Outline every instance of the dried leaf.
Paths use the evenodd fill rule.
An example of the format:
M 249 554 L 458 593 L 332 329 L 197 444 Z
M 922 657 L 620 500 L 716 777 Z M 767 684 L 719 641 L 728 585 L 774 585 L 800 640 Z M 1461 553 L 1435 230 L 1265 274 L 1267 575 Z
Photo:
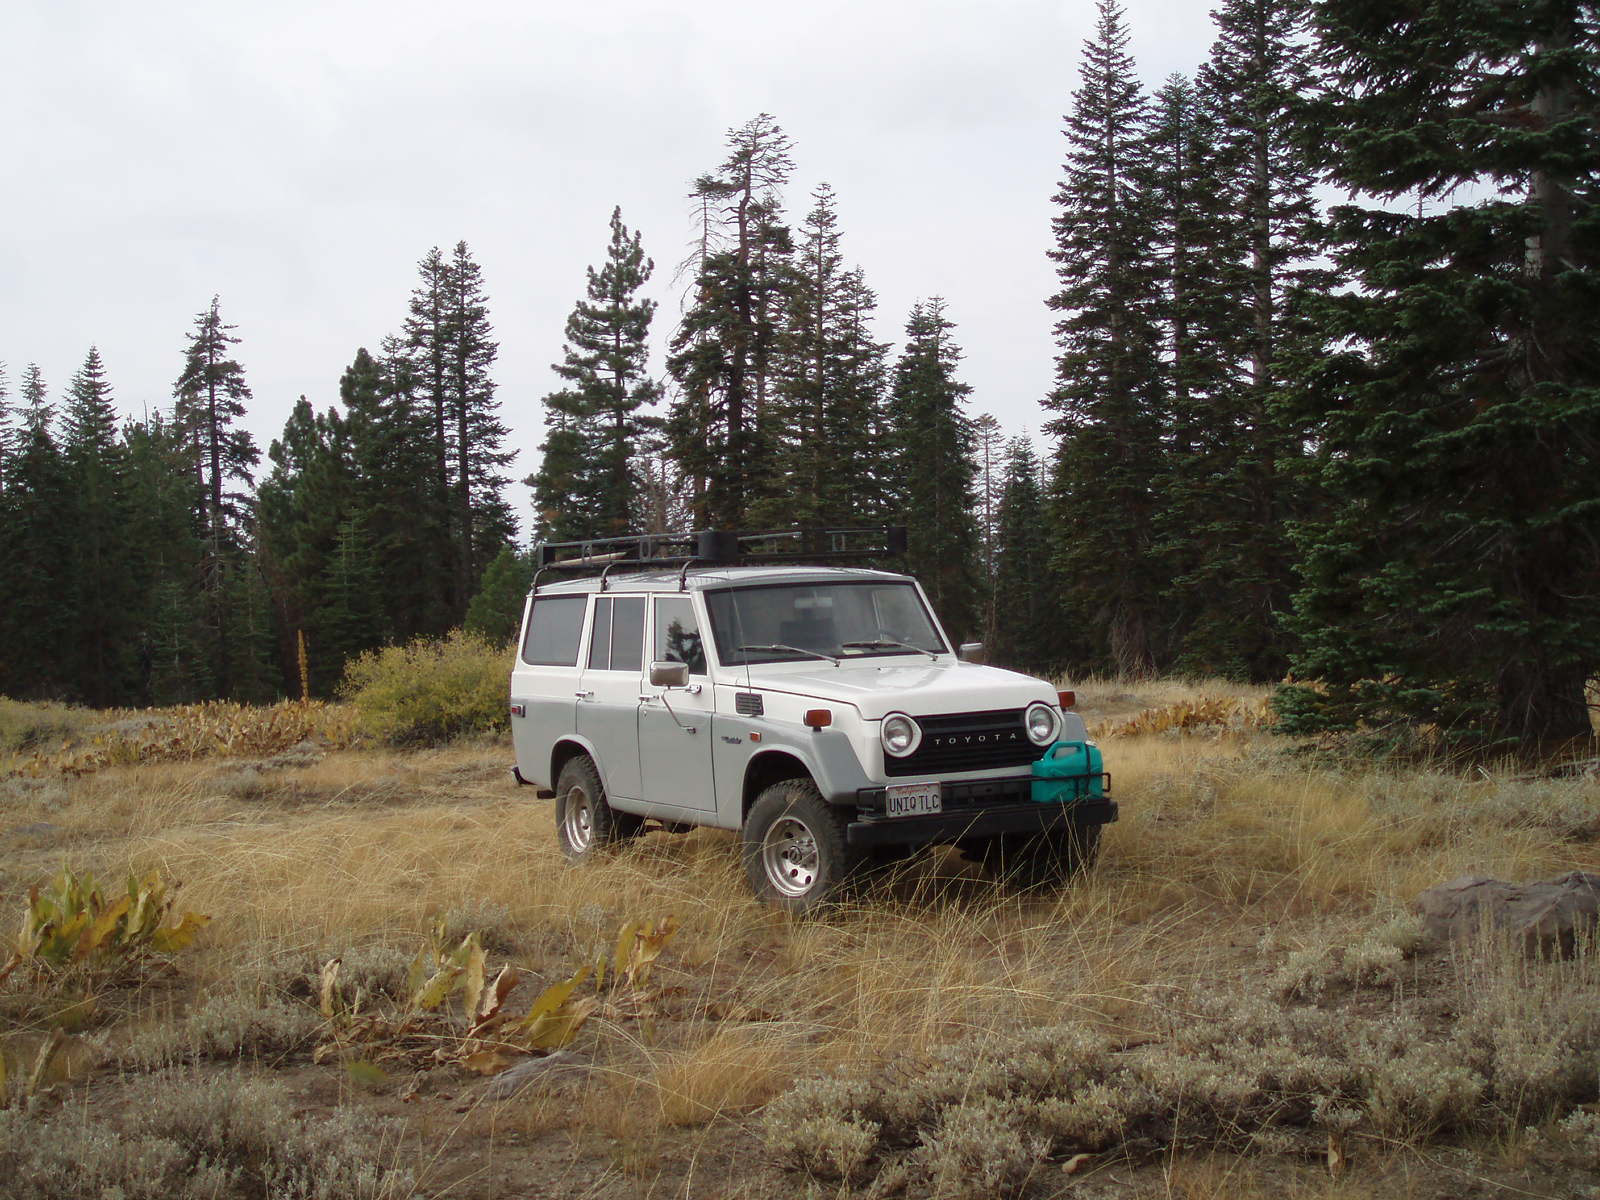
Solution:
M 654 962 L 674 937 L 679 927 L 677 916 L 669 915 L 660 922 L 659 927 L 647 925 L 632 942 L 626 969 L 626 975 L 630 986 L 642 987 L 650 975 Z
M 30 1097 L 34 1096 L 42 1085 L 51 1064 L 66 1039 L 66 1034 L 59 1026 L 52 1030 L 50 1037 L 41 1045 L 25 1088 L 25 1094 Z
M 128 912 L 132 902 L 132 896 L 123 896 L 115 903 L 103 911 L 81 934 L 74 954 L 75 959 L 83 960 L 100 949 L 105 940 L 115 929 L 117 925 Z
M 412 1008 L 431 1011 L 439 1007 L 452 989 L 461 971 L 460 967 L 447 964 L 436 971 L 432 977 L 426 981 L 422 987 L 410 997 L 409 1003 Z
M 554 1050 L 563 1047 L 571 1042 L 599 1003 L 596 997 L 585 997 L 569 1001 L 554 1012 L 543 1014 L 536 1020 L 525 1025 L 519 1040 L 529 1049 Z
M 466 1068 L 482 1075 L 491 1076 L 502 1072 L 523 1059 L 525 1055 L 510 1053 L 498 1047 L 479 1051 L 465 1056 L 460 1061 Z
M 619 931 L 613 955 L 613 987 L 619 982 L 618 977 L 626 971 L 631 962 L 640 922 L 630 921 L 625 923 Z
M 520 978 L 520 972 L 510 964 L 506 964 L 483 994 L 476 1012 L 474 1022 L 469 1034 L 475 1033 L 498 1016 L 508 995 L 515 987 Z
M 323 1016 L 330 1019 L 334 1016 L 337 1002 L 337 983 L 342 961 L 336 957 L 324 965 L 320 974 L 320 1010 Z
M 152 948 L 161 953 L 171 953 L 187 948 L 198 934 L 211 920 L 210 916 L 186 911 L 177 925 L 156 929 L 151 936 Z
M 1348 1165 L 1348 1161 L 1345 1149 L 1343 1133 L 1337 1130 L 1329 1132 L 1326 1160 L 1328 1172 L 1332 1178 L 1337 1179 L 1341 1177 Z
M 475 1023 L 479 1004 L 484 991 L 486 967 L 486 955 L 474 934 L 471 938 L 471 944 L 463 971 L 461 986 L 463 990 L 463 1009 L 469 1023 Z

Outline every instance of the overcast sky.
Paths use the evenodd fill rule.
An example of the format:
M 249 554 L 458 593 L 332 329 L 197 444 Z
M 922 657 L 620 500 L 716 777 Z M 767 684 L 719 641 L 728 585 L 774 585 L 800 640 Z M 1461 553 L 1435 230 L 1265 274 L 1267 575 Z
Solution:
M 355 351 L 399 330 L 420 257 L 464 238 L 483 269 L 501 355 L 495 372 L 518 480 L 533 469 L 565 318 L 607 245 L 609 212 L 617 204 L 657 265 L 648 293 L 660 302 L 653 372 L 682 305 L 673 276 L 693 230 L 688 185 L 724 157 L 726 130 L 766 110 L 796 142 L 788 209 L 797 221 L 818 182 L 836 188 L 847 261 L 861 265 L 880 299 L 878 338 L 899 343 L 907 310 L 918 299 L 942 294 L 964 350 L 972 413 L 994 412 L 1010 432 L 1036 431 L 1052 374 L 1048 200 L 1061 171 L 1061 120 L 1096 13 L 1092 0 L 814 0 L 810 3 L 502 0 L 227 3 L 13 0 L 0 11 L 7 176 L 0 241 L 0 353 L 14 390 L 24 364 L 38 362 L 54 398 L 96 343 L 124 413 L 168 407 L 192 319 L 218 293 L 255 397 L 247 423 L 265 453 L 299 394 L 325 409 Z M 1137 59 L 1147 85 L 1198 66 L 1212 41 L 1207 1 L 1125 0 Z M 510 493 L 526 525 L 527 491 Z

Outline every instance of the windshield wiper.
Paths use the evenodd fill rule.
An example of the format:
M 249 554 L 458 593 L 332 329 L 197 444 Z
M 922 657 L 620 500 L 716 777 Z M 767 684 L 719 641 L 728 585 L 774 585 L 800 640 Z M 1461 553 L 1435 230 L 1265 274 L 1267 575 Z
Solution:
M 841 648 L 852 649 L 896 648 L 918 653 L 926 654 L 932 659 L 937 660 L 937 653 L 928 649 L 899 641 L 882 639 L 869 641 L 851 641 L 841 643 Z
M 784 644 L 768 644 L 766 645 L 742 645 L 736 648 L 736 652 L 752 651 L 757 652 L 788 652 L 824 660 L 838 666 L 841 661 L 837 657 L 813 650 Z

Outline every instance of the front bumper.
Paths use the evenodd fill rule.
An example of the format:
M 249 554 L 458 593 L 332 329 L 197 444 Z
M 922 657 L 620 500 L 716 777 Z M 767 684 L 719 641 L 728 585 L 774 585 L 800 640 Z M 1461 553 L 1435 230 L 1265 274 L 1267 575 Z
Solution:
M 1118 819 L 1118 805 L 1107 797 L 1088 798 L 1064 803 L 1036 803 L 1031 800 L 1031 777 L 945 783 L 942 788 L 945 812 L 924 816 L 890 817 L 883 815 L 884 787 L 864 788 L 857 793 L 858 819 L 845 826 L 848 844 L 859 847 L 952 843 L 1007 834 L 1023 834 L 1111 823 Z

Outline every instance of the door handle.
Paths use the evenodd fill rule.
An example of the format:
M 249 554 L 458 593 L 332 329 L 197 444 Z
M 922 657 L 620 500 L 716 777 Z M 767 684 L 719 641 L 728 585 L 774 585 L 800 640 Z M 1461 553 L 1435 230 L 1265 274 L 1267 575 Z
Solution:
M 591 689 L 587 691 L 579 691 L 575 692 L 575 696 L 580 700 L 593 699 L 594 693 Z
M 641 702 L 651 702 L 659 699 L 659 696 L 652 694 L 640 694 L 637 699 Z

